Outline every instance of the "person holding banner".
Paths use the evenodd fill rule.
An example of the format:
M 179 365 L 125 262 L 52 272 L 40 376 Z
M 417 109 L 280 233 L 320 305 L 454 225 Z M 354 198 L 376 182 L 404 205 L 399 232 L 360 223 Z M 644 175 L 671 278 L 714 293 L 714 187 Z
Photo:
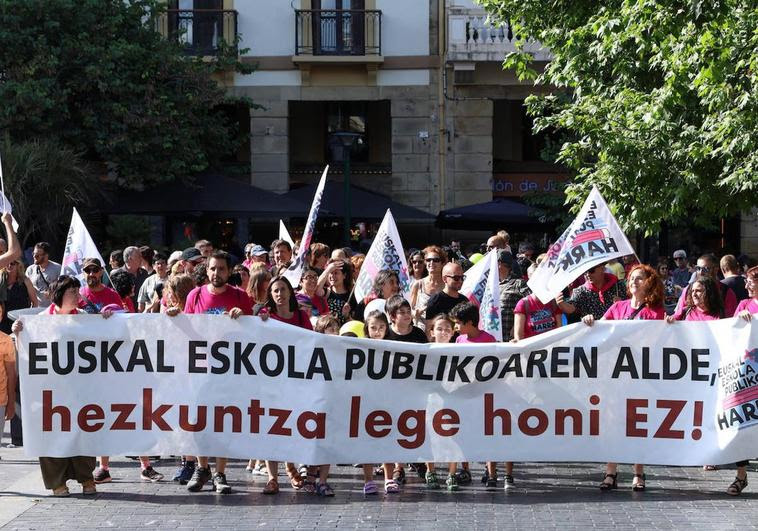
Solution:
M 704 254 L 697 259 L 697 264 L 695 268 L 696 280 L 709 275 L 716 284 L 716 287 L 723 304 L 725 315 L 730 316 L 734 314 L 736 310 L 738 302 L 734 292 L 727 286 L 721 283 L 718 276 L 719 270 L 719 266 L 718 261 L 713 254 Z M 678 314 L 686 304 L 690 286 L 685 287 L 680 297 L 675 310 L 675 314 Z
M 274 278 L 269 285 L 265 307 L 259 312 L 259 316 L 265 321 L 270 317 L 276 320 L 309 330 L 313 330 L 308 313 L 299 308 L 295 292 L 286 277 L 280 276 Z M 263 494 L 276 494 L 280 491 L 277 479 L 279 461 L 267 460 L 266 465 L 269 479 L 263 490 Z M 312 483 L 306 484 L 292 462 L 284 462 L 293 489 L 298 490 L 304 489 L 314 492 L 316 487 Z
M 584 273 L 585 283 L 574 289 L 569 300 L 564 301 L 562 293 L 556 297 L 556 301 L 563 312 L 570 315 L 578 312 L 580 319 L 590 314 L 595 319 L 600 319 L 614 303 L 626 298 L 623 283 L 619 282 L 616 276 L 605 271 L 605 264 L 598 264 L 589 269 Z
M 235 319 L 243 315 L 252 315 L 252 309 L 249 297 L 242 289 L 227 284 L 231 271 L 231 258 L 229 254 L 223 251 L 214 251 L 208 263 L 207 272 L 210 283 L 195 288 L 188 294 L 183 313 L 190 314 L 223 314 Z M 221 494 L 231 494 L 231 487 L 227 481 L 225 473 L 227 459 L 222 457 L 216 457 L 216 473 L 212 475 L 209 465 L 209 458 L 205 456 L 197 456 L 198 465 L 187 486 L 189 492 L 199 492 L 205 484 L 212 479 L 213 490 Z
M 45 487 L 53 491 L 53 496 L 60 497 L 66 497 L 71 494 L 65 483 L 70 480 L 78 481 L 82 486 L 84 495 L 95 495 L 97 492 L 93 474 L 97 459 L 93 456 L 73 456 L 71 457 L 39 457 L 41 472 Z M 40 313 L 55 315 L 72 315 L 86 313 L 79 308 L 81 283 L 74 276 L 62 275 L 50 285 L 49 294 L 51 301 L 51 305 Z M 12 331 L 17 335 L 23 330 L 23 321 L 19 319 L 13 323 Z M 110 317 L 112 312 L 105 309 L 102 313 L 104 318 Z
M 725 317 L 725 312 L 723 302 L 716 282 L 709 276 L 701 276 L 688 287 L 687 292 L 685 305 L 672 315 L 666 317 L 666 322 L 671 323 L 678 321 L 702 321 L 717 320 Z
M 601 318 L 605 320 L 659 320 L 665 318 L 664 301 L 664 289 L 663 284 L 655 269 L 647 265 L 638 264 L 631 269 L 627 277 L 627 291 L 630 299 L 615 301 Z M 607 463 L 603 479 L 599 486 L 601 490 L 606 491 L 617 488 L 617 463 Z M 634 476 L 632 486 L 634 491 L 640 492 L 645 490 L 645 483 L 644 464 L 633 464 Z M 590 327 L 594 324 L 595 318 L 593 314 L 589 313 L 582 318 L 583 322 Z

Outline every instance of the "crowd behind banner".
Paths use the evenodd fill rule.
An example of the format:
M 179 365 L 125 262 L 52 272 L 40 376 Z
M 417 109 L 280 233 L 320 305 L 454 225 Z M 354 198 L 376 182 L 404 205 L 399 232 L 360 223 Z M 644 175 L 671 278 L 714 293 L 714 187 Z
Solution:
M 50 259 L 50 245 L 43 241 L 34 246 L 32 263 L 25 267 L 9 214 L 2 216 L 9 242 L 0 249 L 0 299 L 3 304 L 0 380 L 0 419 L 14 419 L 16 398 L 15 352 L 9 334 L 23 330 L 23 318 L 12 323 L 7 312 L 36 307 L 45 314 L 97 313 L 107 318 L 115 313 L 218 314 L 220 320 L 252 314 L 321 333 L 418 343 L 489 343 L 497 341 L 480 320 L 481 299 L 462 289 L 468 272 L 486 254 L 496 272 L 499 303 L 499 332 L 505 342 L 517 342 L 580 320 L 591 327 L 596 319 L 627 320 L 705 321 L 738 316 L 749 321 L 758 310 L 758 269 L 748 257 L 703 255 L 690 257 L 682 249 L 652 265 L 642 264 L 632 255 L 594 265 L 546 304 L 532 294 L 526 281 L 548 257 L 527 241 L 512 246 L 508 233 L 500 231 L 479 246 L 463 250 L 459 242 L 398 251 L 411 285 L 396 270 L 377 268 L 365 296 L 356 297 L 355 285 L 367 257 L 348 248 L 331 249 L 318 241 L 309 244 L 299 282 L 293 285 L 284 274 L 293 263 L 293 245 L 284 239 L 246 244 L 243 258 L 215 249 L 209 240 L 200 240 L 192 247 L 167 253 L 133 245 L 109 254 L 110 287 L 103 282 L 107 267 L 96 257 L 82 257 L 83 284 L 73 276 L 61 275 L 61 265 Z M 469 462 L 442 464 L 443 473 L 438 475 L 438 463 L 375 463 L 361 464 L 365 494 L 400 492 L 409 467 L 430 487 L 457 490 L 473 481 Z M 74 456 L 66 458 L 40 457 L 44 485 L 57 496 L 68 496 L 67 479 L 81 482 L 84 494 L 96 493 L 96 484 L 111 481 L 108 456 Z M 224 456 L 184 456 L 172 479 L 195 493 L 207 485 L 220 494 L 231 492 Z M 330 465 L 283 463 L 291 488 L 333 497 L 334 493 L 328 482 Z M 513 463 L 487 462 L 482 482 L 489 488 L 510 487 L 517 481 Z M 245 470 L 268 478 L 263 493 L 279 493 L 278 463 L 251 458 Z M 162 480 L 164 475 L 154 469 L 148 456 L 140 456 L 140 479 L 153 482 Z M 746 461 L 737 465 L 737 476 L 726 492 L 736 496 L 747 486 Z M 617 464 L 607 463 L 599 487 L 603 490 L 617 488 Z M 632 488 L 640 492 L 646 488 L 642 463 L 634 465 Z M 12 444 L 24 444 L 19 425 L 14 423 Z M 381 490 L 373 479 L 382 475 Z

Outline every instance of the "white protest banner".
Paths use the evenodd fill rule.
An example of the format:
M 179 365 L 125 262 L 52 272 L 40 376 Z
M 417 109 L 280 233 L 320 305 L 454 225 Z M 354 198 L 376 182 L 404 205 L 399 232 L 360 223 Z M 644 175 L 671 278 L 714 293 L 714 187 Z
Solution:
M 398 273 L 400 292 L 406 299 L 410 299 L 411 280 L 406 259 L 398 230 L 390 210 L 388 209 L 371 245 L 357 279 L 356 279 L 354 291 L 356 300 L 361 301 L 371 293 L 373 281 L 380 270 L 391 270 Z
M 486 289 L 487 283 L 491 268 L 490 265 L 491 256 L 494 255 L 497 261 L 497 248 L 490 251 L 474 265 L 465 271 L 465 278 L 461 288 L 460 293 L 467 297 L 470 301 L 478 306 L 480 305 Z
M 479 305 L 480 328 L 494 336 L 497 341 L 503 341 L 503 337 L 501 313 L 500 298 L 498 256 L 496 251 L 490 251 L 487 256 L 488 267 L 489 271 L 484 292 Z
M 547 257 L 534 272 L 528 281 L 528 285 L 536 296 L 545 304 L 556 297 L 563 289 L 584 272 L 611 259 L 635 253 L 633 248 L 619 226 L 598 189 L 594 186 L 578 215 L 557 241 L 548 250 Z
M 291 247 L 295 250 L 295 245 L 294 241 L 291 236 L 283 221 L 280 218 L 279 223 L 279 239 L 283 240 L 289 243 Z
M 76 209 L 74 207 L 71 222 L 67 237 L 63 258 L 61 264 L 61 274 L 74 276 L 79 279 L 82 285 L 86 285 L 85 275 L 82 269 L 84 258 L 94 257 L 100 260 L 102 267 L 105 267 L 106 263 L 103 259 L 88 231 Z
M 417 344 L 322 335 L 276 321 L 244 316 L 236 320 L 220 315 L 119 314 L 106 319 L 96 315 L 37 315 L 23 318 L 24 327 L 18 338 L 23 412 L 24 450 L 28 456 L 115 455 L 203 455 L 284 460 L 303 463 L 457 461 L 578 461 L 689 465 L 727 463 L 754 457 L 758 440 L 758 322 L 733 318 L 709 322 L 597 321 L 591 328 L 579 322 L 514 344 Z
M 321 204 L 329 166 L 327 165 L 324 169 L 320 180 L 315 192 L 314 197 L 297 254 L 293 258 L 291 264 L 283 274 L 296 290 L 300 282 L 306 263 L 308 253 L 315 229 L 319 209 Z

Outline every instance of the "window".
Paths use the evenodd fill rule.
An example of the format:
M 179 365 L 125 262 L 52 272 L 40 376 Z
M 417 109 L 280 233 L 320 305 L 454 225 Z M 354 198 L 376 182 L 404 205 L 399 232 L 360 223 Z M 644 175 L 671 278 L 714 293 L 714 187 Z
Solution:
M 313 8 L 315 12 L 313 17 L 314 55 L 364 55 L 364 14 L 358 11 L 364 10 L 364 0 L 313 0 Z

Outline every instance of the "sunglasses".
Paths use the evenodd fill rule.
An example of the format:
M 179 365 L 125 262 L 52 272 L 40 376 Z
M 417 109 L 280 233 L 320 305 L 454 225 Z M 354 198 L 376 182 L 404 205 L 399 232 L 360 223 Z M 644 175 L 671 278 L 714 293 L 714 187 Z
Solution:
M 91 267 L 83 270 L 86 274 L 94 274 L 100 271 L 102 269 L 100 268 Z
M 426 258 L 425 261 L 428 262 L 435 263 L 439 263 L 443 260 L 442 259 L 438 257 L 434 257 L 432 258 Z
M 696 271 L 704 273 L 708 273 L 710 271 L 709 267 L 705 266 L 696 266 L 695 269 Z
M 464 275 L 447 275 L 446 278 L 449 278 L 457 282 L 457 281 L 461 281 L 465 280 L 466 276 Z
M 414 260 L 413 259 L 412 264 L 417 265 L 423 265 L 424 263 L 424 261 L 422 260 Z

